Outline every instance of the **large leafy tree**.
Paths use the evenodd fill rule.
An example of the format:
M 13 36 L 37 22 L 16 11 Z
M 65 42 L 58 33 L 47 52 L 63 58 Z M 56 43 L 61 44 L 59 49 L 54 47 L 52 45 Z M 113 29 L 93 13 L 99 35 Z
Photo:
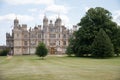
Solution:
M 48 51 L 44 43 L 40 42 L 42 43 L 38 43 L 40 44 L 36 47 L 36 52 L 34 53 L 40 57 L 42 57 L 42 60 L 48 53 Z
M 115 47 L 114 45 L 115 49 L 114 47 L 115 50 L 114 50 L 117 56 L 119 56 L 120 52 L 120 26 L 118 26 L 117 34 L 116 35 L 114 41 L 114 43 Z
M 74 45 L 73 44 L 74 48 L 73 46 L 74 49 L 73 49 L 76 56 L 82 56 L 87 55 L 91 53 L 92 53 L 92 51 L 91 46 L 93 42 L 95 37 L 100 29 L 102 28 L 110 38 L 114 46 L 115 49 L 116 47 L 115 48 L 116 44 L 116 40 L 115 36 L 117 33 L 117 25 L 116 23 L 112 21 L 112 17 L 111 13 L 107 10 L 103 8 L 99 7 L 95 7 L 97 8 L 90 8 L 83 18 L 81 20 L 79 24 L 78 22 L 78 26 L 80 26 L 79 30 L 77 31 L 75 35 L 75 40 L 76 38 Z
M 111 40 L 109 37 L 103 29 L 100 29 L 97 35 L 94 40 L 93 44 L 92 45 L 92 56 L 94 57 L 101 58 L 112 57 L 114 53 L 113 43 L 112 45 Z

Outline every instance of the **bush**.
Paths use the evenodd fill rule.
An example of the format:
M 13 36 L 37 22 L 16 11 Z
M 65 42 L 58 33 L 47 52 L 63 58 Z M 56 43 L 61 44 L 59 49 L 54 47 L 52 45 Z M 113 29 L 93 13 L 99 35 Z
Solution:
M 42 57 L 42 59 L 48 54 L 48 50 L 45 45 L 44 43 L 41 43 L 37 46 L 35 54 L 39 56 L 40 57 Z
M 8 49 L 4 49 L 6 50 L 1 50 L 0 52 L 0 56 L 7 56 L 7 55 L 9 51 Z

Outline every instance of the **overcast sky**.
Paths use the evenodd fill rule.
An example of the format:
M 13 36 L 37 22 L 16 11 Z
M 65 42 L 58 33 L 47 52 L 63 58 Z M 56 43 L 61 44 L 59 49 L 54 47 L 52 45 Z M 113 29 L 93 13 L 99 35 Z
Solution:
M 11 32 L 11 31 L 13 24 L 13 20 L 17 17 L 19 20 L 20 24 L 27 24 L 29 28 L 30 27 L 34 27 L 36 25 L 42 25 L 42 21 L 45 14 L 47 16 L 49 20 L 53 20 L 53 23 L 55 20 L 58 16 L 59 15 L 63 21 L 63 24 L 68 28 L 72 28 L 72 25 L 76 25 L 85 14 L 85 13 L 89 8 L 94 7 L 92 8 L 98 7 L 102 7 L 108 10 L 112 13 L 113 19 L 113 21 L 117 22 L 120 26 L 120 0 L 0 0 L 0 45 L 5 45 L 6 43 L 6 32 Z

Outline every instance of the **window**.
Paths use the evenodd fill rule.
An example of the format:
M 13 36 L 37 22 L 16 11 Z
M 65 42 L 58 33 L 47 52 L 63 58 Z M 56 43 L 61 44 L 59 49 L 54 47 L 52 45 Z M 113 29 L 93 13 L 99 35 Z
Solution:
M 27 38 L 27 34 L 26 35 L 25 33 L 24 38 Z
M 59 40 L 59 44 L 60 46 L 60 42 Z
M 38 34 L 38 38 L 41 38 L 41 34 Z
M 31 37 L 34 38 L 37 36 L 35 34 L 31 34 Z
M 27 41 L 24 41 L 24 45 L 27 45 Z
M 60 31 L 60 26 L 59 28 L 59 33 Z
M 50 32 L 54 32 L 54 28 L 50 28 Z
M 57 28 L 55 31 L 58 32 Z
M 50 31 L 51 32 L 54 30 L 51 28 Z
M 52 39 L 50 41 L 50 45 L 52 46 L 56 45 L 56 41 Z
M 31 45 L 36 45 L 36 43 L 33 39 L 33 41 L 31 41 Z
M 50 34 L 50 36 L 49 34 L 50 38 L 56 38 L 56 34 Z
M 51 47 L 52 46 L 56 45 L 56 43 L 50 43 Z
M 59 37 L 60 39 L 60 35 L 59 33 Z
M 65 35 L 64 33 L 63 38 L 66 38 L 66 34 Z

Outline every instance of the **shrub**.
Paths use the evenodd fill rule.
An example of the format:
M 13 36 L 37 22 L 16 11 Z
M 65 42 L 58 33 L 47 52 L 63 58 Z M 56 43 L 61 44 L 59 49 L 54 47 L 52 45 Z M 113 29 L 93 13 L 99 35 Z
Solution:
M 7 55 L 9 51 L 8 49 L 5 49 L 0 51 L 0 56 L 7 56 Z
M 42 57 L 42 59 L 48 54 L 48 50 L 45 45 L 44 43 L 40 43 L 36 48 L 36 50 L 35 54 L 39 56 L 40 57 Z

